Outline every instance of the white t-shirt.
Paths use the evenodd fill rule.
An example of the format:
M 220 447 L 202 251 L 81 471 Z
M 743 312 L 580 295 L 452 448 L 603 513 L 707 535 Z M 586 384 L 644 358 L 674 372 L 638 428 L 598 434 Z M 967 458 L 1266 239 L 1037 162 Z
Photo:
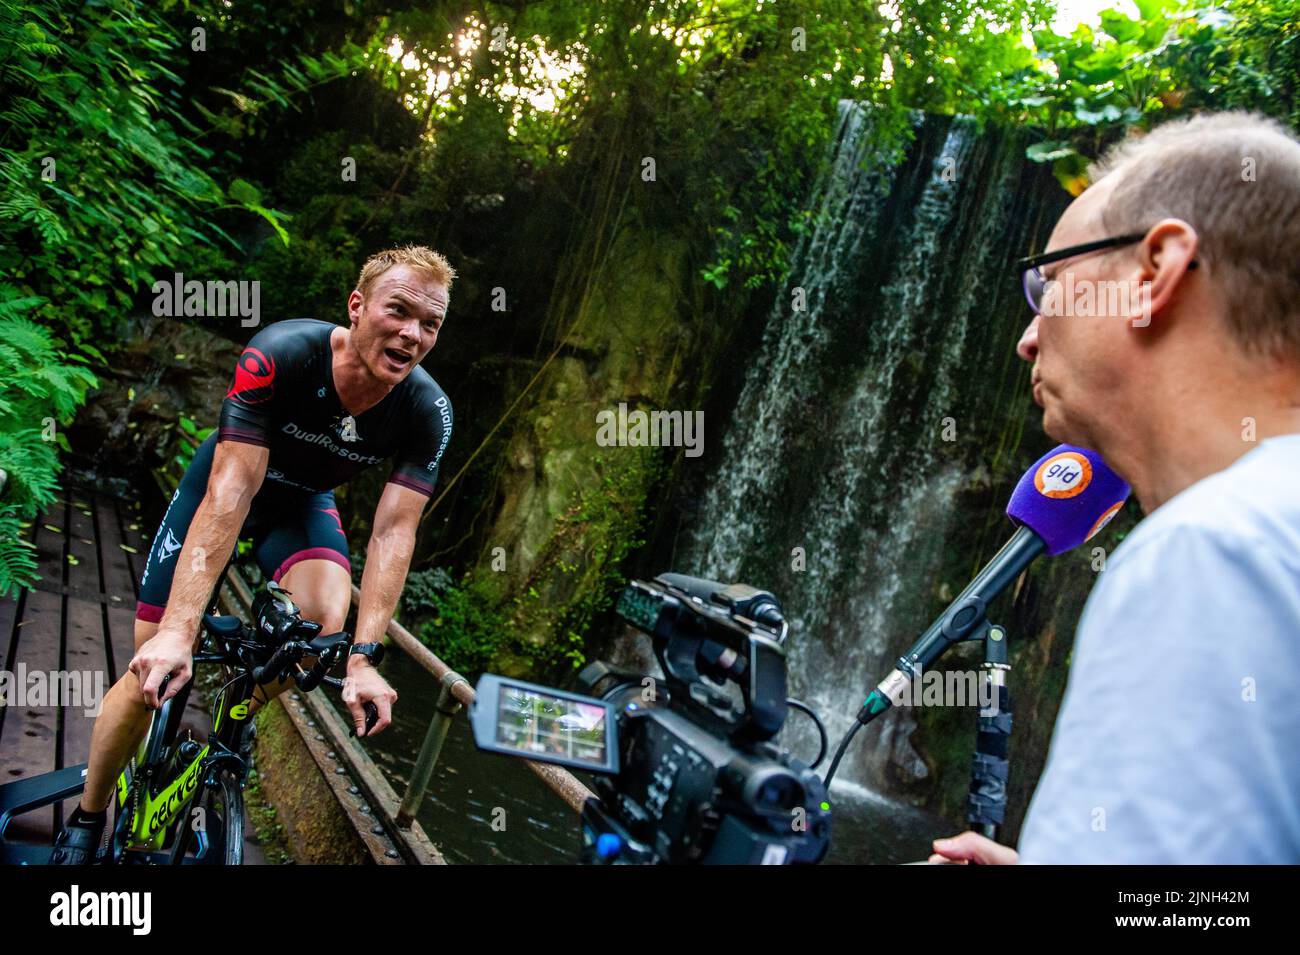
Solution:
M 1114 551 L 1088 601 L 1077 632 L 1072 668 L 1044 771 L 1028 811 L 1019 846 L 1022 863 L 1300 863 L 1300 433 L 1266 440 L 1227 469 L 1195 483 L 1157 509 Z

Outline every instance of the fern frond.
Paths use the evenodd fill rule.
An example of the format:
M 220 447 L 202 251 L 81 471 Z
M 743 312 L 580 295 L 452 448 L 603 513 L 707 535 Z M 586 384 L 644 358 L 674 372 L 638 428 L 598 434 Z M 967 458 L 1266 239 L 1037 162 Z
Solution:
M 23 363 L 29 366 L 50 363 L 56 359 L 55 345 L 48 331 L 27 318 L 0 313 L 0 340 L 21 355 Z M 23 370 L 21 366 L 15 365 L 15 370 Z M 12 305 L 16 300 L 11 300 L 5 305 Z
M 5 505 L 16 509 L 19 516 L 32 517 L 41 509 L 54 503 L 57 498 L 59 460 L 53 442 L 44 440 L 44 431 L 36 426 L 12 430 L 0 430 L 0 466 L 7 474 Z
M 35 546 L 22 538 L 22 525 L 16 513 L 10 509 L 0 510 L 0 598 L 17 597 L 21 588 L 30 586 L 38 580 Z

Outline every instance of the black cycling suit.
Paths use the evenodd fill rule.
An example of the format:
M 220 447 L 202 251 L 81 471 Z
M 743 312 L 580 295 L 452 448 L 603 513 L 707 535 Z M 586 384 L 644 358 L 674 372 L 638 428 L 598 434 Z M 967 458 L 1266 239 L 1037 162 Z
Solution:
M 278 582 L 293 564 L 306 559 L 329 559 L 350 570 L 347 543 L 332 490 L 388 457 L 395 460 L 388 481 L 429 496 L 437 483 L 438 465 L 453 432 L 450 400 L 430 375 L 418 366 L 378 404 L 354 418 L 344 409 L 333 383 L 331 338 L 336 325 L 312 319 L 295 319 L 272 324 L 257 334 L 241 354 L 232 385 L 222 405 L 218 430 L 201 444 L 170 502 L 151 548 L 140 587 L 136 618 L 153 622 L 161 620 L 170 591 L 174 568 L 193 517 L 205 493 L 217 441 L 245 442 L 270 448 L 266 475 L 239 536 L 253 538 L 254 555 L 266 577 Z

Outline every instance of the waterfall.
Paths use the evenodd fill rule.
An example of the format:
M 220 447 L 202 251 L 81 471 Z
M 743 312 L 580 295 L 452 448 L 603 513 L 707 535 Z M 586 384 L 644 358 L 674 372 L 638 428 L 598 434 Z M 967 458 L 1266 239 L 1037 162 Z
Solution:
M 787 278 L 753 355 L 679 566 L 721 580 L 738 580 L 770 588 L 782 599 L 792 628 L 788 648 L 791 692 L 814 704 L 826 719 L 833 741 L 846 729 L 866 693 L 930 621 L 940 595 L 938 572 L 951 555 L 954 531 L 969 521 L 959 493 L 983 473 L 992 412 L 1027 414 L 1018 397 L 1015 412 L 1005 410 L 1019 370 L 1011 350 L 1027 315 L 1008 264 L 1031 240 L 1046 204 L 1027 199 L 1023 143 L 1014 135 L 982 133 L 966 118 L 912 116 L 913 143 L 901 152 L 882 143 L 872 106 L 841 102 L 837 130 L 807 206 L 809 226 L 796 246 Z M 839 778 L 884 790 L 891 776 L 916 782 L 928 771 L 906 740 L 915 722 L 901 710 L 862 732 Z M 812 734 L 804 720 L 786 742 L 807 753 Z

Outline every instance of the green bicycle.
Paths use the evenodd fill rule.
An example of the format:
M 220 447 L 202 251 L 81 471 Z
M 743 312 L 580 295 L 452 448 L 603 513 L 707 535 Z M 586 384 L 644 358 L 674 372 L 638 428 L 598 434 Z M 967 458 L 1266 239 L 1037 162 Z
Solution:
M 117 783 L 116 813 L 107 846 L 95 860 L 102 864 L 242 864 L 244 828 L 243 792 L 249 767 L 250 746 L 247 732 L 254 699 L 266 701 L 262 686 L 291 678 L 299 689 L 307 693 L 324 683 L 341 688 L 343 681 L 327 674 L 347 654 L 352 635 L 344 632 L 321 636 L 319 624 L 302 619 L 288 592 L 272 583 L 254 599 L 251 626 L 237 616 L 203 615 L 201 626 L 202 642 L 192 661 L 195 674 L 202 665 L 223 666 L 226 678 L 214 696 L 211 709 L 213 728 L 206 742 L 181 737 L 180 723 L 194 679 L 154 712 L 149 731 Z M 0 848 L 7 861 L 48 862 L 49 847 L 44 847 L 44 859 L 33 855 L 32 848 L 4 842 L 4 830 L 12 817 L 72 797 L 84 788 L 85 763 L 59 771 L 0 786 Z M 379 716 L 373 704 L 366 703 L 367 733 Z

